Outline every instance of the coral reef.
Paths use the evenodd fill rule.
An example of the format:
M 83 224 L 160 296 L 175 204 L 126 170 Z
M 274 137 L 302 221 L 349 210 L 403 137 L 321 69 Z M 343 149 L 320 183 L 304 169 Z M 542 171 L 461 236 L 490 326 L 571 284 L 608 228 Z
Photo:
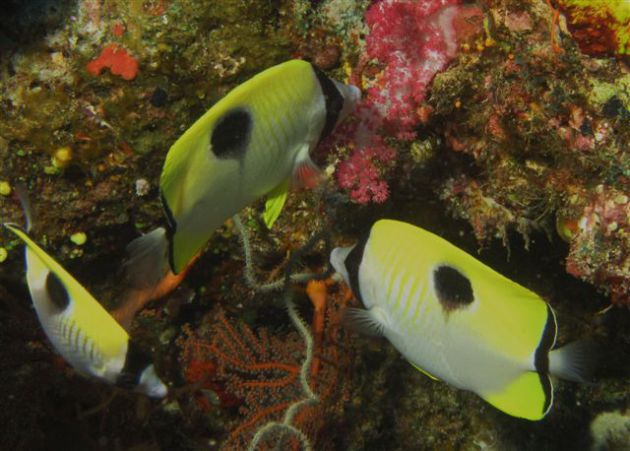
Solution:
M 427 127 L 440 132 L 452 158 L 446 179 L 441 185 L 440 196 L 455 215 L 470 222 L 477 238 L 482 242 L 494 237 L 500 237 L 507 243 L 510 229 L 518 230 L 527 239 L 532 231 L 541 228 L 551 231 L 555 220 L 566 231 L 572 228 L 577 232 L 577 223 L 594 209 L 598 190 L 612 194 L 617 200 L 614 224 L 608 232 L 584 220 L 580 233 L 563 234 L 572 244 L 566 268 L 574 275 L 596 285 L 611 296 L 612 303 L 628 304 L 627 238 L 628 206 L 622 195 L 629 192 L 629 160 L 623 144 L 629 140 L 628 100 L 623 87 L 627 85 L 627 76 L 619 63 L 613 60 L 593 60 L 583 55 L 572 40 L 553 41 L 549 33 L 553 12 L 542 1 L 526 8 L 488 1 L 489 12 L 486 22 L 487 39 L 477 49 L 468 49 L 450 69 L 436 75 L 428 102 L 432 112 Z
M 23 276 L 23 248 L 0 229 L 0 360 L 2 443 L 13 449 L 210 449 L 251 446 L 258 433 L 260 448 L 298 448 L 308 442 L 315 449 L 583 449 L 594 442 L 611 447 L 625 425 L 630 397 L 626 372 L 605 376 L 595 385 L 557 384 L 552 411 L 544 421 L 533 425 L 504 416 L 472 395 L 422 376 L 382 340 L 358 337 L 342 327 L 342 310 L 350 301 L 341 284 L 306 282 L 327 272 L 329 245 L 352 245 L 375 218 L 386 216 L 407 220 L 437 232 L 507 276 L 541 294 L 557 311 L 561 343 L 595 334 L 610 354 L 604 367 L 628 360 L 630 288 L 630 155 L 630 86 L 622 4 L 581 0 L 418 0 L 203 0 L 42 0 L 27 2 L 8 0 L 0 8 L 0 199 L 0 221 L 23 222 L 13 187 L 26 184 L 36 213 L 34 237 L 110 309 L 120 308 L 126 294 L 120 270 L 125 246 L 140 233 L 154 228 L 163 219 L 157 183 L 167 148 L 204 111 L 230 89 L 269 65 L 297 56 L 314 61 L 335 78 L 355 82 L 365 94 L 359 109 L 313 155 L 331 179 L 317 190 L 292 192 L 272 231 L 260 221 L 261 203 L 246 210 L 242 222 L 230 221 L 214 234 L 208 249 L 174 292 L 147 305 L 144 298 L 119 312 L 134 337 L 152 351 L 158 371 L 171 386 L 171 398 L 159 403 L 76 376 L 49 348 L 33 314 Z M 296 311 L 313 337 L 312 361 L 307 361 L 304 337 L 294 330 L 279 292 L 288 282 L 281 277 L 290 265 Z M 602 14 L 611 19 L 600 29 L 591 26 Z M 313 397 L 299 383 L 303 370 Z M 300 254 L 313 235 L 321 241 Z M 241 258 L 241 240 L 251 249 Z
M 555 0 L 556 5 L 566 16 L 568 28 L 579 46 L 581 51 L 588 55 L 597 57 L 612 56 L 623 58 L 626 62 L 630 62 L 630 30 L 628 26 L 630 19 L 630 6 L 628 2 L 620 1 L 605 2 L 589 0 Z
M 348 190 L 351 199 L 361 204 L 371 202 L 382 203 L 387 199 L 389 192 L 388 184 L 384 178 L 396 159 L 396 152 L 385 138 L 394 138 L 401 141 L 409 141 L 415 138 L 415 128 L 423 121 L 420 107 L 426 96 L 428 88 L 435 75 L 446 68 L 456 55 L 460 45 L 481 29 L 480 22 L 481 12 L 478 8 L 460 6 L 461 1 L 425 0 L 417 2 L 395 1 L 375 2 L 366 12 L 365 19 L 368 30 L 365 42 L 365 51 L 351 80 L 360 85 L 367 86 L 367 93 L 362 103 L 357 109 L 355 121 L 350 120 L 347 125 L 337 132 L 337 141 L 328 145 L 354 149 L 350 157 L 339 164 L 336 177 L 340 187 Z
M 89 62 L 86 66 L 86 70 L 93 75 L 98 76 L 104 68 L 110 69 L 112 74 L 121 76 L 124 80 L 133 80 L 136 76 L 139 70 L 137 60 L 123 48 L 115 44 L 110 44 L 103 49 L 97 58 Z

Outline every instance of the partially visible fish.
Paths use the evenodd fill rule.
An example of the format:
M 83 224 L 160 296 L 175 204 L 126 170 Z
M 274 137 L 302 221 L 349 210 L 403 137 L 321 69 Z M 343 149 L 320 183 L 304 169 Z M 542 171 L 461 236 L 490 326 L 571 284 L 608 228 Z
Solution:
M 25 195 L 22 193 L 27 223 L 26 231 L 13 224 L 3 224 L 25 243 L 26 276 L 30 293 L 39 321 L 52 345 L 73 368 L 83 374 L 93 376 L 103 381 L 140 392 L 152 397 L 160 398 L 166 396 L 168 389 L 158 376 L 150 357 L 140 350 L 127 333 L 90 293 L 28 235 L 30 231 L 30 213 Z

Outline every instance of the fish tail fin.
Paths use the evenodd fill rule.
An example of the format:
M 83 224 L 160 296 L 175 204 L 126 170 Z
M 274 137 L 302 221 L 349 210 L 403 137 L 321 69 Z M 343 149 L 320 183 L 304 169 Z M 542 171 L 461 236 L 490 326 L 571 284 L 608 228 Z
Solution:
M 127 258 L 123 265 L 125 273 L 127 278 L 135 288 L 143 289 L 157 286 L 161 280 L 169 272 L 168 251 L 168 241 L 165 228 L 160 227 L 133 240 L 127 247 Z
M 587 339 L 572 342 L 560 348 L 550 351 L 549 356 L 549 372 L 553 375 L 568 380 L 578 382 L 587 382 L 592 380 L 597 364 L 597 358 L 600 346 L 594 341 Z

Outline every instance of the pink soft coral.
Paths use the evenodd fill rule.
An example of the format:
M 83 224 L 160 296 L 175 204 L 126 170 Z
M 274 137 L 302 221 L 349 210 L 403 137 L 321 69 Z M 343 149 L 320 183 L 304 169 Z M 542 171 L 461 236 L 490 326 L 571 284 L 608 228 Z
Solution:
M 429 85 L 437 72 L 443 71 L 458 52 L 457 34 L 453 26 L 454 18 L 463 11 L 459 0 L 420 0 L 414 1 L 384 0 L 371 5 L 365 16 L 370 32 L 366 39 L 367 55 L 383 67 L 381 76 L 377 83 L 368 90 L 368 99 L 379 111 L 384 120 L 388 132 L 399 139 L 414 139 L 413 129 L 419 122 L 416 110 L 425 97 Z
M 363 204 L 373 201 L 377 203 L 381 203 L 388 199 L 389 193 L 388 184 L 382 178 L 382 173 L 390 164 L 394 160 L 396 153 L 392 148 L 383 144 L 380 146 L 370 147 L 366 147 L 358 149 L 352 154 L 350 158 L 341 164 L 337 173 L 337 180 L 340 187 L 350 191 L 351 198 L 357 202 Z
M 384 202 L 389 194 L 389 188 L 383 177 L 396 159 L 396 151 L 385 143 L 385 136 L 407 141 L 415 138 L 415 127 L 420 123 L 421 115 L 418 110 L 436 73 L 444 70 L 456 54 L 458 47 L 458 38 L 465 26 L 454 26 L 455 22 L 462 24 L 469 16 L 482 14 L 478 8 L 465 8 L 460 6 L 461 0 L 383 0 L 373 4 L 366 13 L 365 19 L 370 31 L 366 39 L 367 59 L 375 63 L 382 71 L 368 89 L 367 96 L 355 111 L 354 120 L 347 121 L 336 134 L 337 144 L 356 148 L 349 159 L 339 164 L 337 172 L 337 181 L 341 187 L 350 191 L 350 198 L 359 203 Z

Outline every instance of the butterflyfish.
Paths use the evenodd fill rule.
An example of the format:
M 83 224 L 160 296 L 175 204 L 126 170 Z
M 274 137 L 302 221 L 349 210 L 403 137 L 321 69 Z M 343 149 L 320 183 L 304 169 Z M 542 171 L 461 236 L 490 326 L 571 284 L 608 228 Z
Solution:
M 437 235 L 407 223 L 391 220 L 380 220 L 374 224 L 367 235 L 352 247 L 333 249 L 330 262 L 342 276 L 364 308 L 349 309 L 344 318 L 350 326 L 374 335 L 383 335 L 417 369 L 432 378 L 444 381 L 455 387 L 473 392 L 498 409 L 512 416 L 532 420 L 540 420 L 549 412 L 553 401 L 552 375 L 575 381 L 584 380 L 589 370 L 589 347 L 582 340 L 554 350 L 558 327 L 553 309 L 537 294 L 501 275 L 472 256 Z
M 29 235 L 31 227 L 30 212 L 25 194 L 19 194 L 27 217 L 25 230 L 14 224 L 4 223 L 5 227 L 12 232 L 25 244 L 26 272 L 27 283 L 36 313 L 45 334 L 57 352 L 78 372 L 124 388 L 131 389 L 156 398 L 164 397 L 167 393 L 167 388 L 157 375 L 150 357 L 142 351 L 127 333 L 86 289 L 54 259 L 41 248 Z
M 262 196 L 267 196 L 265 220 L 269 226 L 277 217 L 291 185 L 311 187 L 317 183 L 320 171 L 311 159 L 310 153 L 324 137 L 330 134 L 338 123 L 349 114 L 360 98 L 360 89 L 331 79 L 307 61 L 291 60 L 265 70 L 235 88 L 213 106 L 174 143 L 167 154 L 160 180 L 160 194 L 166 218 L 166 225 L 135 239 L 128 247 L 127 271 L 135 286 L 155 286 L 169 271 L 178 275 L 206 245 L 212 233 L 228 219 Z

